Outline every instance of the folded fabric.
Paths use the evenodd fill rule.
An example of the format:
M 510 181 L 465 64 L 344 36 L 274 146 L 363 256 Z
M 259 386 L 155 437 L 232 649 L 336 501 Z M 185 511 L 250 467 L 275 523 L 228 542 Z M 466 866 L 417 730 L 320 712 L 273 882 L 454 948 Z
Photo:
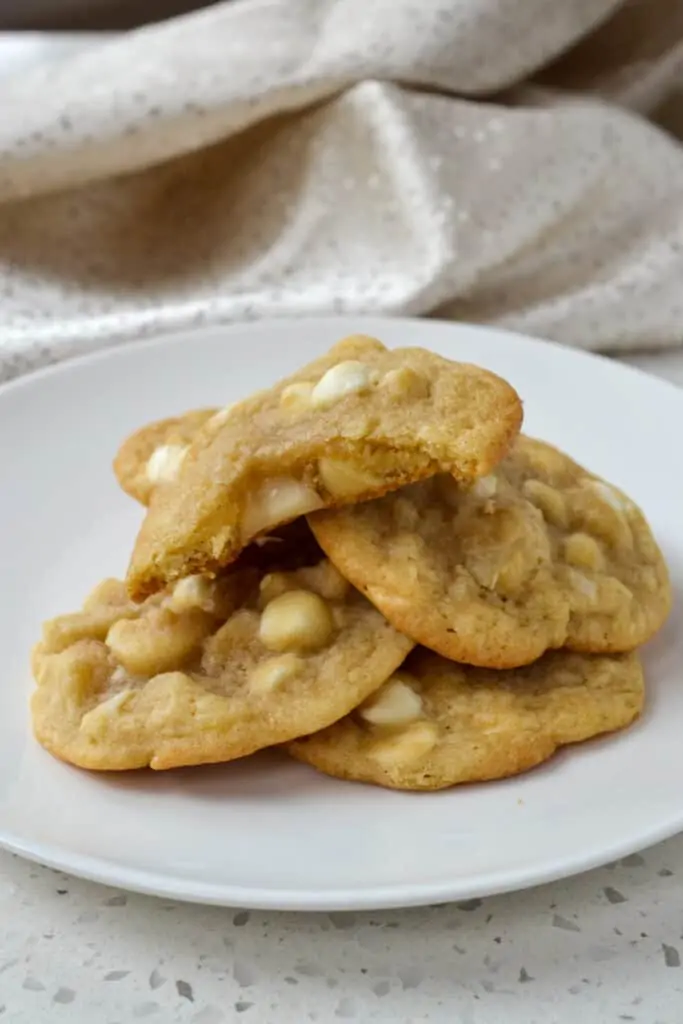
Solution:
M 331 312 L 430 315 L 500 324 L 586 348 L 627 349 L 681 345 L 683 335 L 683 150 L 673 133 L 683 74 L 683 10 L 676 0 L 377 0 L 239 0 L 108 40 L 71 57 L 4 79 L 0 142 L 0 380 L 75 353 L 153 332 L 265 316 Z

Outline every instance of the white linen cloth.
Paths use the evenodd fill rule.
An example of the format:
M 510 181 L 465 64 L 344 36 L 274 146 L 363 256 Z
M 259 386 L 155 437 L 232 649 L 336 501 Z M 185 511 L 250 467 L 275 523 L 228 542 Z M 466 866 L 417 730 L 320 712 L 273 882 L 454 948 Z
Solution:
M 683 148 L 675 136 L 683 127 L 683 0 L 238 0 L 85 47 L 63 58 L 0 79 L 0 380 L 81 351 L 154 332 L 256 317 L 330 312 L 428 315 L 495 323 L 581 347 L 609 350 L 661 348 L 683 344 Z

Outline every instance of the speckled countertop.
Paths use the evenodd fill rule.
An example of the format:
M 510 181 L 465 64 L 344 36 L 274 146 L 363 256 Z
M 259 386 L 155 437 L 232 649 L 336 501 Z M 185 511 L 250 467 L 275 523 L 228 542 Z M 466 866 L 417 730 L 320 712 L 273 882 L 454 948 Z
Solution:
M 128 1024 L 137 1020 L 218 1024 L 244 1020 L 245 1024 L 304 1024 L 308 1021 L 423 1021 L 453 1024 L 585 1024 L 630 1021 L 642 1024 L 678 1024 L 683 1018 L 683 836 L 647 852 L 571 880 L 523 893 L 414 910 L 375 913 L 306 915 L 265 913 L 187 906 L 110 890 L 31 865 L 7 855 L 0 857 L 0 1016 L 8 1024 Z
M 0 1024 L 129 1024 L 138 1020 L 216 1024 L 244 1020 L 245 1024 L 303 1024 L 307 1021 L 379 1021 L 457 1024 L 614 1024 L 681 1024 L 683 1013 L 683 835 L 649 850 L 570 880 L 521 893 L 414 910 L 353 914 L 300 915 L 195 907 L 120 892 L 71 878 L 0 852 Z M 630 359 L 647 369 L 683 384 L 682 353 Z

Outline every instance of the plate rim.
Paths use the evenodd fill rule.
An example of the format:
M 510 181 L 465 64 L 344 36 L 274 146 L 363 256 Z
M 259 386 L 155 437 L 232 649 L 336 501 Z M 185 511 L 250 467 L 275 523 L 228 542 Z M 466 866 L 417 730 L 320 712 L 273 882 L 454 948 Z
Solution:
M 438 330 L 461 329 L 472 333 L 510 339 L 511 343 L 518 342 L 549 348 L 571 359 L 591 364 L 595 361 L 614 370 L 649 382 L 674 395 L 683 396 L 683 388 L 675 382 L 657 376 L 640 367 L 621 361 L 618 357 L 627 353 L 620 351 L 612 354 L 571 346 L 504 327 L 482 323 L 434 318 L 401 316 L 331 314 L 324 316 L 317 315 L 267 318 L 232 322 L 223 324 L 193 326 L 156 333 L 152 336 L 106 341 L 101 348 L 76 354 L 27 371 L 0 383 L 0 401 L 5 393 L 25 387 L 36 381 L 62 374 L 85 365 L 117 358 L 122 353 L 127 354 L 130 350 L 163 348 L 166 344 L 180 344 L 188 335 L 200 336 L 247 331 L 278 330 L 299 322 L 325 330 L 340 324 L 341 333 L 379 335 L 395 323 Z
M 683 804 L 679 815 L 638 839 L 625 840 L 589 853 L 581 860 L 571 858 L 571 866 L 560 863 L 543 871 L 518 868 L 514 873 L 498 871 L 479 876 L 474 883 L 445 882 L 375 887 L 367 889 L 326 889 L 318 894 L 288 889 L 209 884 L 198 881 L 178 883 L 167 876 L 122 867 L 106 859 L 80 855 L 60 859 L 59 854 L 63 847 L 35 843 L 30 847 L 0 829 L 0 849 L 26 860 L 95 883 L 137 894 L 203 906 L 215 906 L 259 911 L 304 912 L 366 911 L 420 907 L 522 891 L 577 876 L 635 853 L 644 851 L 680 833 L 683 829 Z
M 570 855 L 544 867 L 535 866 L 489 871 L 472 879 L 348 888 L 311 891 L 213 883 L 124 866 L 110 859 L 70 852 L 64 845 L 27 841 L 24 837 L 4 828 L 0 819 L 0 847 L 10 853 L 93 882 L 133 892 L 190 903 L 264 910 L 318 912 L 345 910 L 357 911 L 419 906 L 518 891 L 577 875 L 658 843 L 683 831 L 683 799 L 680 810 L 645 831 L 587 850 L 583 856 Z M 222 325 L 205 325 L 158 333 L 148 337 L 113 341 L 96 350 L 85 352 L 29 371 L 0 385 L 0 404 L 7 395 L 54 376 L 66 374 L 95 363 L 113 360 L 139 349 L 152 350 L 183 343 L 190 336 L 195 338 L 290 329 L 297 323 L 305 323 L 309 330 L 378 334 L 381 338 L 394 325 L 407 325 L 431 333 L 463 330 L 467 333 L 548 349 L 588 367 L 595 361 L 609 365 L 610 370 L 675 397 L 683 404 L 683 389 L 676 383 L 657 377 L 640 368 L 616 360 L 612 356 L 571 347 L 496 326 L 418 317 L 312 315 L 240 321 Z

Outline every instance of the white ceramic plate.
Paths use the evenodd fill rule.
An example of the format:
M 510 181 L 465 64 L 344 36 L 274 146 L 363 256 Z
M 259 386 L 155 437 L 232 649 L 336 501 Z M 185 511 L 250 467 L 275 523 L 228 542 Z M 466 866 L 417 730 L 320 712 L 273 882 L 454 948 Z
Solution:
M 683 431 L 683 391 L 628 368 L 577 352 L 493 330 L 423 321 L 327 319 L 238 326 L 133 344 L 41 372 L 0 389 L 0 646 L 3 676 L 0 692 L 0 844 L 28 857 L 109 884 L 201 902 L 265 908 L 315 909 L 366 908 L 427 903 L 509 890 L 571 874 L 641 848 L 683 828 L 683 635 L 675 609 L 668 627 L 645 653 L 649 697 L 643 719 L 626 733 L 564 752 L 539 770 L 511 780 L 432 794 L 403 794 L 331 780 L 273 753 L 222 767 L 100 776 L 67 767 L 43 752 L 31 737 L 26 704 L 32 685 L 26 662 L 43 618 L 78 607 L 84 594 L 104 575 L 123 573 L 141 511 L 118 491 L 109 464 L 119 441 L 142 422 L 201 405 L 227 403 L 281 376 L 353 330 L 375 333 L 390 345 L 423 345 L 450 357 L 475 361 L 506 376 L 525 398 L 527 431 L 557 444 L 631 494 L 644 508 L 664 549 L 678 590 L 683 583 L 683 481 L 678 450 Z

